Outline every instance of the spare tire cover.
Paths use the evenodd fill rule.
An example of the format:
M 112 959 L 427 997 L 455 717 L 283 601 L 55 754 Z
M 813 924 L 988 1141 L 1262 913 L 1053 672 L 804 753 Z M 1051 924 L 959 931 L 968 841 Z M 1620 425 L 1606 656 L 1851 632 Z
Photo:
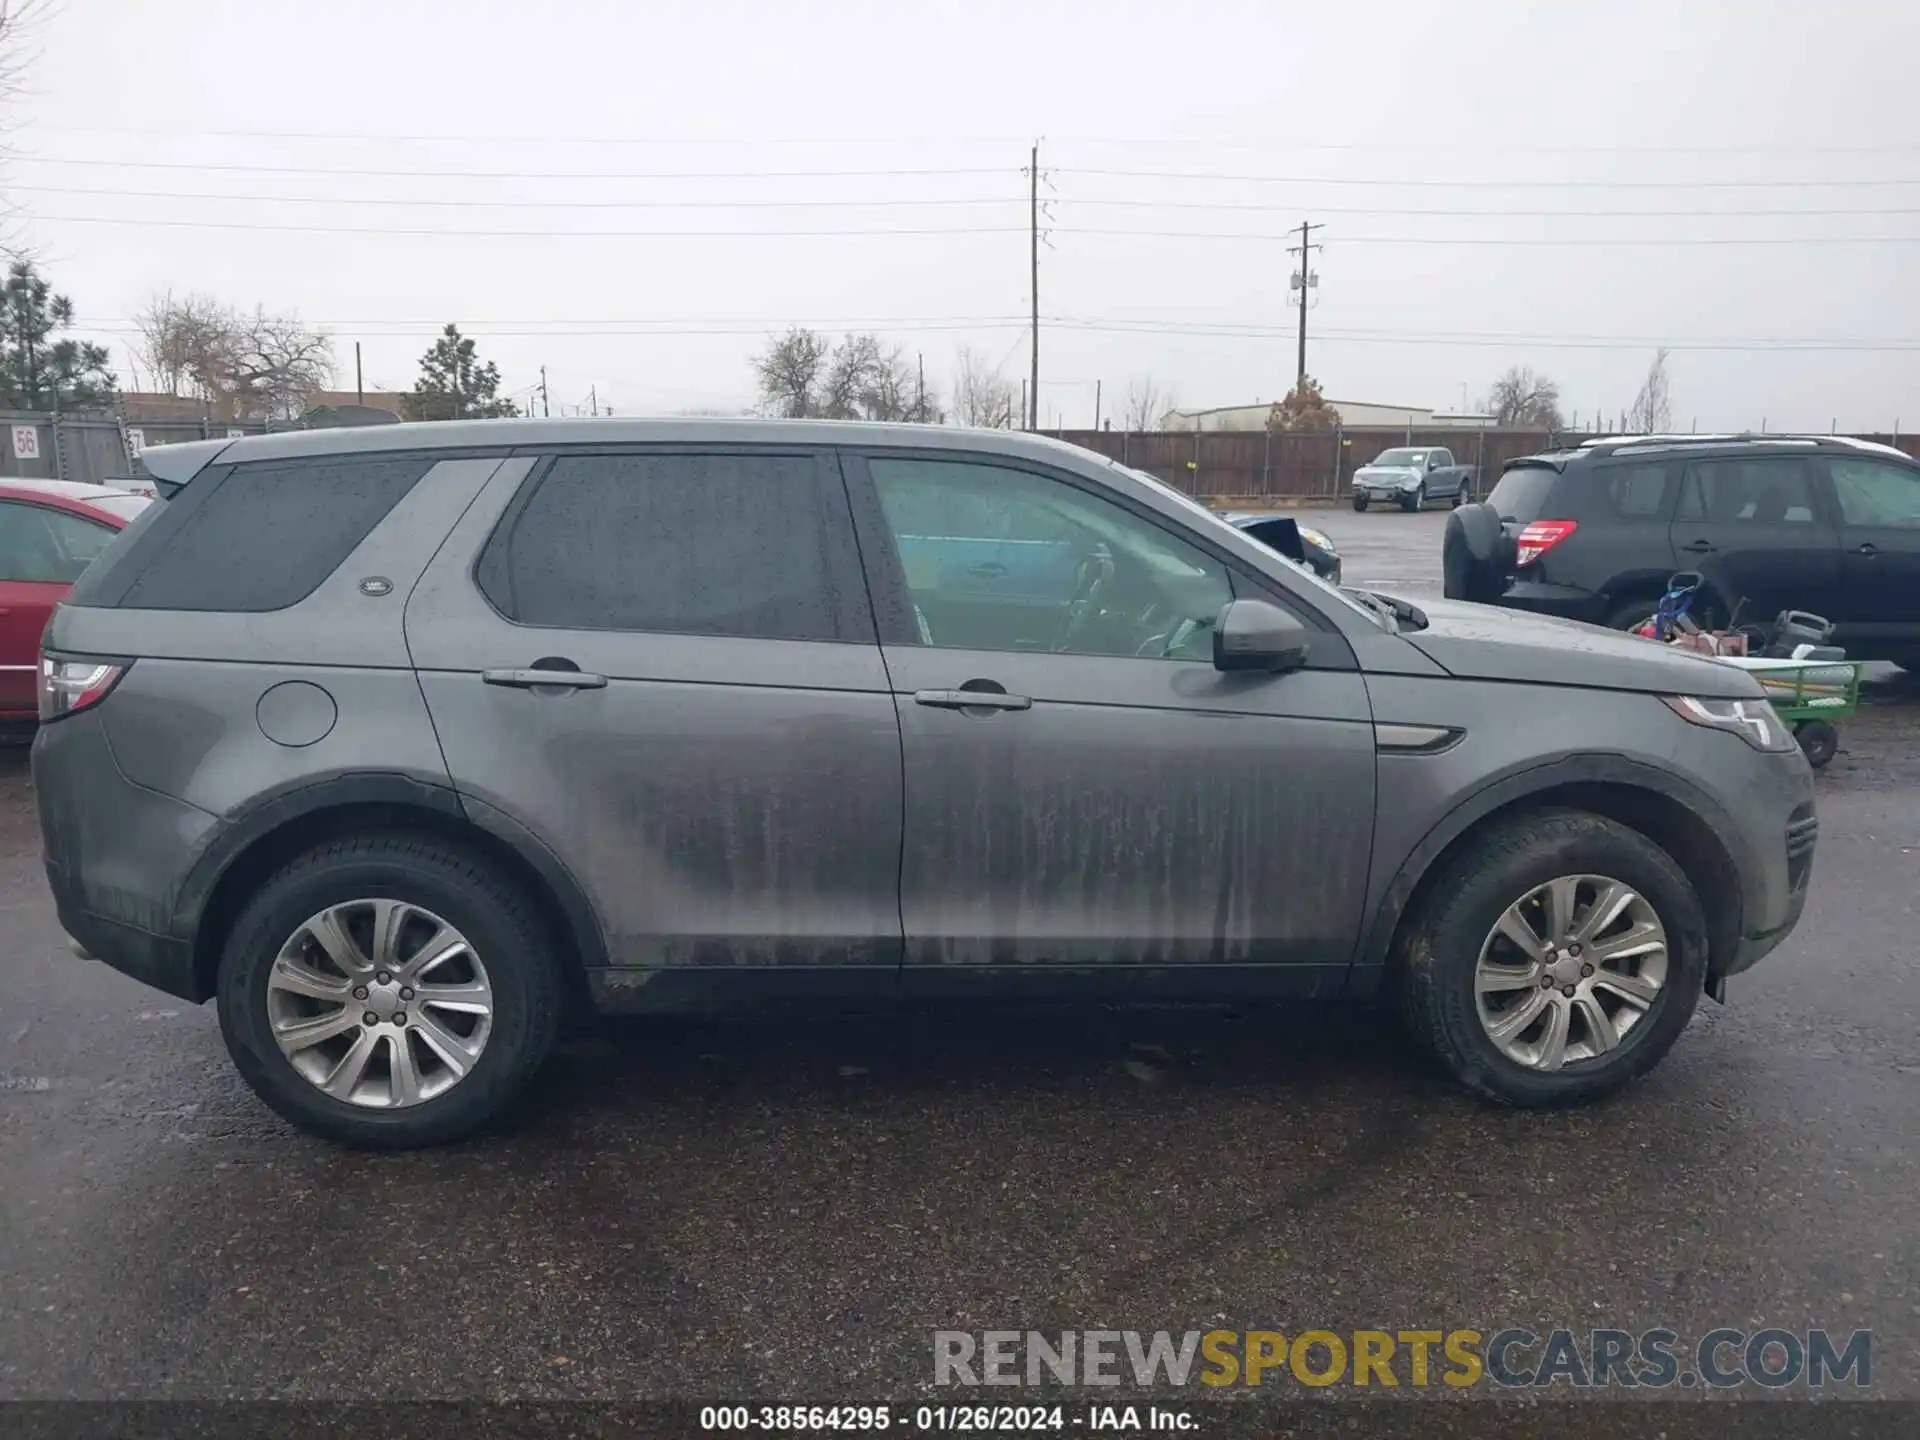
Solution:
M 1443 567 L 1444 593 L 1447 598 L 1483 603 L 1495 601 L 1503 593 L 1515 551 L 1512 541 L 1506 536 L 1496 510 L 1483 502 L 1455 508 L 1449 515 L 1443 539 Z

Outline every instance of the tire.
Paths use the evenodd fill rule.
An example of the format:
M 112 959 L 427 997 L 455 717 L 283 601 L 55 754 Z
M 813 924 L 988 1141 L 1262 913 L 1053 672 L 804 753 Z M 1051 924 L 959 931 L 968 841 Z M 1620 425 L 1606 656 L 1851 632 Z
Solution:
M 1409 513 L 1417 512 L 1423 508 L 1426 502 L 1426 489 L 1422 482 L 1411 496 L 1404 497 L 1401 501 L 1402 508 Z
M 1825 767 L 1837 753 L 1839 738 L 1837 730 L 1831 723 L 1821 720 L 1805 721 L 1795 727 L 1794 735 L 1810 766 L 1816 770 Z
M 349 837 L 320 846 L 294 860 L 265 883 L 237 918 L 222 952 L 217 989 L 218 1011 L 229 1053 L 246 1082 L 269 1107 L 298 1128 L 339 1144 L 363 1149 L 402 1150 L 446 1143 L 472 1135 L 494 1120 L 524 1088 L 553 1045 L 565 1001 L 555 944 L 519 885 L 453 843 L 425 835 L 375 834 Z M 369 939 L 375 901 L 397 901 L 413 913 L 396 942 L 396 954 L 412 942 L 415 962 L 425 960 L 432 921 L 451 926 L 481 968 L 457 954 L 413 989 L 398 989 L 403 972 L 367 1000 L 367 986 L 346 992 L 343 1011 L 332 1010 L 333 995 L 310 1001 L 278 984 L 278 958 L 324 914 L 346 914 L 359 961 L 380 951 Z M 286 1025 L 285 1006 L 307 1006 L 328 1022 L 362 1004 L 398 1006 L 396 1015 L 367 1034 L 353 1027 L 299 1054 L 308 1068 L 324 1071 L 337 1047 L 372 1046 L 363 1068 L 371 1088 L 384 1067 L 389 1101 L 401 1093 L 395 1045 L 406 1047 L 421 1100 L 387 1109 L 328 1094 L 304 1074 L 275 1037 L 276 1013 Z M 459 1005 L 431 1011 L 425 992 L 450 973 L 454 983 L 477 974 L 491 1012 L 482 1020 L 461 1015 Z M 298 971 L 337 987 L 336 972 L 315 940 L 304 940 Z M 460 1046 L 464 1069 L 458 1074 L 427 1041 L 429 1031 Z M 409 1021 L 400 997 L 413 1007 L 411 1034 L 398 1033 Z
M 1451 508 L 1457 509 L 1470 502 L 1471 497 L 1464 483 L 1454 494 L 1451 501 Z
M 1469 1090 L 1499 1103 L 1533 1110 L 1576 1105 L 1613 1093 L 1655 1067 L 1687 1025 L 1704 987 L 1707 958 L 1705 922 L 1699 898 L 1678 863 L 1643 835 L 1608 819 L 1582 811 L 1548 811 L 1519 818 L 1473 839 L 1437 880 L 1420 912 L 1403 927 L 1394 958 L 1401 1016 L 1417 1042 Z M 1491 935 L 1509 907 L 1547 883 L 1568 876 L 1597 876 L 1629 886 L 1666 931 L 1665 974 L 1651 1001 L 1603 1053 L 1572 1058 L 1560 1069 L 1541 1069 L 1513 1058 L 1496 1043 L 1482 1017 L 1475 981 L 1484 946 L 1496 954 L 1518 954 L 1497 946 Z M 1604 1004 L 1618 998 L 1574 980 L 1580 994 L 1566 1008 L 1576 1013 L 1591 993 Z M 1515 1011 L 1535 998 L 1531 985 L 1494 992 L 1514 996 Z M 1617 963 L 1652 968 L 1652 956 Z M 1577 1022 L 1584 1037 L 1592 1035 L 1583 1018 Z
M 1604 623 L 1607 628 L 1620 631 L 1632 631 L 1654 616 L 1657 600 L 1638 599 L 1625 602 L 1615 606 L 1609 613 Z
M 1368 509 L 1369 499 L 1364 493 L 1356 493 L 1352 498 L 1352 508 L 1357 512 L 1364 512 Z

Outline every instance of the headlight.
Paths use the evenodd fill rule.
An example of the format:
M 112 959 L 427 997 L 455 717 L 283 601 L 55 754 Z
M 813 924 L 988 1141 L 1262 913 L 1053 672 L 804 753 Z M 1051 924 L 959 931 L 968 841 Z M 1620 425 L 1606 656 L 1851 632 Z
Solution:
M 1331 553 L 1336 553 L 1334 545 L 1323 533 L 1315 529 L 1301 525 L 1297 525 L 1298 534 L 1307 542 Z
M 1661 697 L 1664 704 L 1689 723 L 1735 733 L 1759 751 L 1779 753 L 1797 748 L 1789 728 L 1780 719 L 1767 701 L 1758 699 L 1730 700 L 1683 697 Z

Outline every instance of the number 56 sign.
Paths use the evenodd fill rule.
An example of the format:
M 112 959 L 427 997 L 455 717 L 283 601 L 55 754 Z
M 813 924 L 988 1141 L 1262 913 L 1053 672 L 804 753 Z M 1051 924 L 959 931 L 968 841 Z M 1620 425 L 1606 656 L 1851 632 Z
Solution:
M 15 457 L 21 460 L 31 460 L 40 458 L 40 450 L 37 426 L 30 424 L 11 426 L 12 446 Z

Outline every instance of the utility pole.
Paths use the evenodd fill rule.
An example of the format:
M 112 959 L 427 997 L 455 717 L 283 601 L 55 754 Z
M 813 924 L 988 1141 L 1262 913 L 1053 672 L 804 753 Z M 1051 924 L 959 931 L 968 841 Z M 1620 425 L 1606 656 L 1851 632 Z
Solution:
M 1093 427 L 1096 432 L 1100 429 L 1102 393 L 1102 383 L 1101 379 L 1096 379 L 1096 398 Z
M 1303 391 L 1307 373 L 1306 348 L 1308 297 L 1309 290 L 1317 287 L 1317 274 L 1312 271 L 1310 260 L 1312 252 L 1323 247 L 1311 242 L 1311 231 L 1325 226 L 1304 221 L 1300 228 L 1301 240 L 1298 247 L 1289 247 L 1289 253 L 1300 255 L 1299 269 L 1291 275 L 1290 285 L 1298 291 L 1298 354 L 1297 389 Z
M 356 392 L 356 404 L 364 407 L 364 395 L 362 365 L 361 343 L 356 341 L 354 346 L 355 360 Z
M 597 393 L 597 385 L 590 386 L 590 413 L 592 417 L 598 418 Z
M 1037 430 L 1039 409 L 1039 356 L 1038 249 L 1039 244 L 1038 183 L 1039 178 L 1038 145 L 1037 140 L 1031 148 L 1029 173 L 1030 181 L 1030 382 L 1026 420 L 1028 430 Z
M 543 418 L 550 418 L 550 410 L 546 368 L 543 364 L 540 368 L 540 392 Z
M 920 423 L 927 423 L 929 418 L 927 411 L 923 352 L 917 352 L 916 357 L 918 377 L 916 402 L 914 420 Z

